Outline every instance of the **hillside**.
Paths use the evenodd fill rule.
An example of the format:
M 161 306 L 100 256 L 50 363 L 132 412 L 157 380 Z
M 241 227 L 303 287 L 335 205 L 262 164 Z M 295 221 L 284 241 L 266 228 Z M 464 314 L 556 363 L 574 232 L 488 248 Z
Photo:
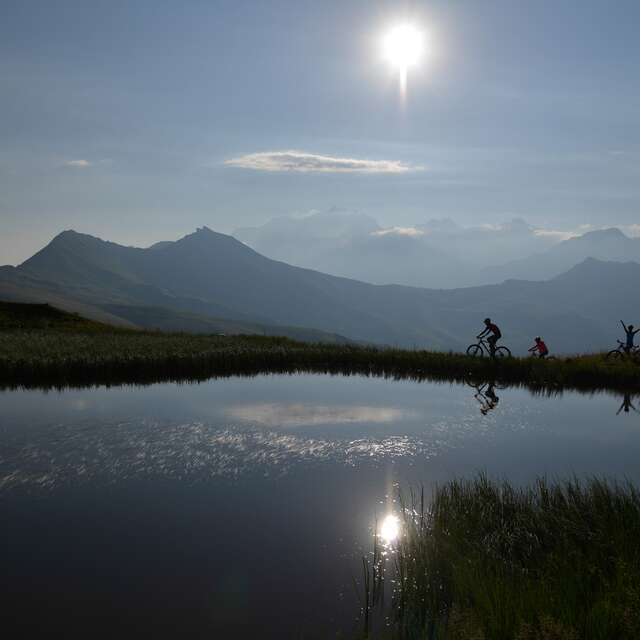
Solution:
M 228 331 L 211 324 L 217 318 L 241 327 L 256 327 L 256 332 L 288 335 L 285 328 L 298 327 L 324 332 L 354 340 L 407 347 L 464 350 L 481 328 L 484 316 L 492 316 L 502 327 L 505 342 L 516 352 L 524 352 L 535 335 L 543 335 L 555 352 L 581 352 L 606 348 L 615 343 L 620 317 L 632 323 L 640 314 L 640 303 L 633 293 L 640 277 L 640 265 L 587 260 L 563 275 L 546 282 L 512 280 L 496 285 L 448 290 L 431 290 L 392 285 L 378 286 L 308 270 L 266 258 L 233 238 L 204 228 L 177 241 L 160 243 L 149 249 L 125 247 L 71 231 L 60 234 L 49 245 L 11 272 L 0 272 L 0 296 L 12 283 L 14 296 L 21 282 L 29 285 L 32 301 L 40 288 L 43 296 L 59 296 L 132 325 L 168 329 Z
M 109 325 L 93 321 L 76 314 L 66 312 L 46 304 L 25 304 L 0 301 L 0 331 L 21 330 L 28 330 L 73 331 L 113 331 L 117 329 Z

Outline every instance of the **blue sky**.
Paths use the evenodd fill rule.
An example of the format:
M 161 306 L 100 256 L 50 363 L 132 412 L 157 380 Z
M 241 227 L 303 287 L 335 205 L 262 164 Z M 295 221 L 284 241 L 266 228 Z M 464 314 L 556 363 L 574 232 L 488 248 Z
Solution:
M 446 215 L 463 224 L 494 223 L 516 216 L 549 228 L 638 223 L 640 206 L 640 3 L 635 1 L 453 0 L 428 2 L 189 0 L 3 1 L 0 5 L 0 140 L 0 263 L 15 263 L 27 257 L 62 229 L 72 228 L 127 244 L 146 245 L 163 238 L 175 238 L 203 224 L 222 231 L 265 222 L 269 217 L 337 206 L 370 214 L 386 225 L 407 225 Z M 410 71 L 407 101 L 400 101 L 396 76 L 381 58 L 380 39 L 387 28 L 408 19 L 428 32 L 431 52 L 424 64 Z M 284 167 L 275 153 L 293 150 L 309 155 L 289 157 Z

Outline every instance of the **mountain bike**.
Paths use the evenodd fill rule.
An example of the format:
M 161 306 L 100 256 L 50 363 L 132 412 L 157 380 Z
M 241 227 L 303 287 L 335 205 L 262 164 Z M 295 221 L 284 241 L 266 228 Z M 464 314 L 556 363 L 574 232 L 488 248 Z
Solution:
M 637 359 L 640 355 L 640 347 L 636 346 L 627 352 L 625 349 L 625 343 L 617 339 L 618 347 L 610 351 L 606 355 L 606 359 L 617 359 L 629 356 Z
M 493 354 L 492 354 L 490 345 L 486 339 L 477 337 L 479 338 L 479 342 L 471 345 L 467 348 L 466 353 L 467 355 L 475 357 L 481 357 L 485 355 L 501 359 L 504 358 L 511 357 L 511 351 L 505 346 L 500 346 L 496 348 Z
M 531 355 L 529 356 L 540 360 L 544 360 L 548 361 L 557 359 L 556 356 L 552 355 L 547 355 L 543 358 L 540 357 L 537 353 L 533 352 L 529 354 Z

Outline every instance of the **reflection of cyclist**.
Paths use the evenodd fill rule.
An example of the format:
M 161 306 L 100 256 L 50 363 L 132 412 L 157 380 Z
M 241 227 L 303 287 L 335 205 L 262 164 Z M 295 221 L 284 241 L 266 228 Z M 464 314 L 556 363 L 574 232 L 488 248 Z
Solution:
M 496 346 L 497 341 L 502 337 L 501 331 L 496 324 L 492 323 L 490 318 L 487 318 L 484 320 L 485 328 L 477 337 L 479 339 L 483 338 L 486 334 L 492 334 L 486 339 L 490 346 L 491 354 L 493 356 L 495 352 Z
M 495 393 L 495 382 L 492 381 L 475 387 L 476 389 L 474 396 L 481 406 L 480 410 L 483 415 L 485 415 L 496 407 L 499 401 L 499 397 Z
M 634 325 L 630 324 L 631 325 L 626 326 L 622 320 L 620 320 L 626 335 L 626 343 L 624 347 L 623 347 L 625 352 L 628 353 L 633 349 L 634 345 L 634 340 L 635 336 L 640 330 L 640 329 L 634 330 Z
M 539 358 L 545 358 L 549 352 L 547 347 L 544 341 L 539 336 L 535 338 L 535 343 L 532 347 L 527 350 L 533 354 L 537 353 Z
M 632 403 L 630 394 L 624 393 L 623 401 L 615 415 L 619 415 L 621 411 L 628 413 L 630 408 L 637 412 L 639 411 L 636 408 Z

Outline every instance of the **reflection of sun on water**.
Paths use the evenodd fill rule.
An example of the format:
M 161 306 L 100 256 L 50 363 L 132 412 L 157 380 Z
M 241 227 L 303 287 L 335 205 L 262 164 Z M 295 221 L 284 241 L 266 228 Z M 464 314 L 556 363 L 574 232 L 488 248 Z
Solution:
M 398 537 L 400 533 L 400 521 L 398 517 L 392 514 L 388 514 L 381 523 L 379 534 L 383 541 L 388 544 L 394 542 Z

